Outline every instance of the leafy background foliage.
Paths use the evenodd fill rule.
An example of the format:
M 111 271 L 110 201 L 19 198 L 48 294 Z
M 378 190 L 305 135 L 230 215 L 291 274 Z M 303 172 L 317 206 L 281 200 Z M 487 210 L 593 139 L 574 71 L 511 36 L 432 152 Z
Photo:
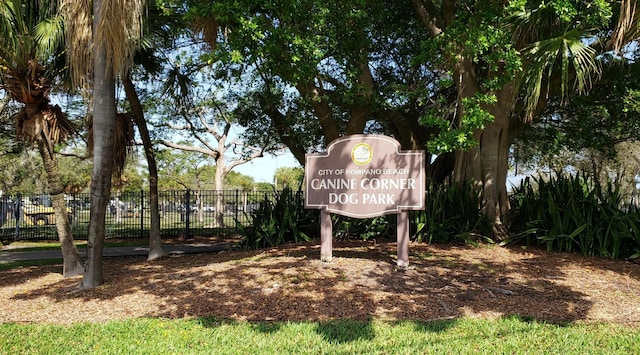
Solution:
M 599 256 L 615 259 L 640 257 L 640 209 L 610 180 L 602 182 L 596 177 L 585 174 L 566 175 L 560 174 L 548 179 L 526 177 L 511 195 L 513 214 L 510 225 L 513 237 L 503 243 L 544 246 L 551 251 L 578 252 L 586 256 Z M 427 191 L 425 211 L 410 211 L 410 227 L 412 239 L 419 242 L 436 243 L 446 243 L 461 242 L 475 244 L 481 241 L 490 242 L 491 223 L 482 212 L 481 198 L 471 183 L 449 183 L 441 185 L 431 185 Z M 253 224 L 242 231 L 245 236 L 243 246 L 247 248 L 258 248 L 311 240 L 319 236 L 319 211 L 305 209 L 301 194 L 286 188 L 281 192 L 277 193 L 274 200 L 264 199 L 260 208 L 252 213 Z M 390 215 L 367 219 L 350 218 L 333 215 L 334 237 L 341 239 L 353 239 L 396 238 L 396 215 Z

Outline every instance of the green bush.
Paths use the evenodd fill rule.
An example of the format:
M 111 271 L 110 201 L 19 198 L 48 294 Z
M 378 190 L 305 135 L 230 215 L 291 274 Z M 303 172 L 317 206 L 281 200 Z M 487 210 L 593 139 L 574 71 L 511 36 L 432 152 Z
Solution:
M 579 174 L 569 176 L 558 174 L 546 180 L 539 178 L 525 178 L 513 192 L 511 196 L 512 215 L 511 230 L 520 239 L 524 238 L 527 244 L 535 244 L 544 245 L 549 250 L 564 252 L 579 252 L 586 256 L 602 256 L 614 259 L 636 257 L 640 246 L 640 212 L 636 206 L 624 201 L 623 196 L 610 180 L 604 185 L 595 177 Z
M 491 233 L 491 223 L 481 212 L 481 200 L 478 192 L 471 183 L 449 183 L 441 185 L 432 185 L 427 190 L 425 211 L 410 211 L 410 231 L 413 240 L 431 243 L 444 243 L 459 241 L 473 242 L 478 239 L 490 240 L 487 236 Z M 295 194 L 289 188 L 276 193 L 273 201 L 266 196 L 259 208 L 251 214 L 252 223 L 240 231 L 245 237 L 242 244 L 246 248 L 257 248 L 268 247 L 290 242 L 308 241 L 319 235 L 319 210 L 305 210 L 301 194 Z M 397 215 L 387 215 L 366 219 L 351 218 L 338 215 L 332 215 L 334 238 L 341 239 L 355 238 L 365 240 L 378 237 L 396 239 Z
M 471 183 L 448 183 L 439 185 L 432 185 L 428 187 L 426 194 L 425 211 L 410 211 L 410 231 L 413 240 L 431 243 L 445 243 L 456 241 L 473 242 L 478 239 L 487 239 L 491 231 L 491 223 L 481 212 L 481 199 Z M 373 218 L 361 219 L 338 216 L 332 216 L 333 223 L 334 237 L 341 239 L 355 238 L 365 240 L 378 237 L 395 239 L 397 228 L 397 215 L 385 215 Z
M 410 226 L 413 239 L 430 243 L 447 243 L 458 240 L 472 242 L 478 239 L 487 239 L 491 232 L 491 223 L 481 212 L 482 207 L 479 193 L 470 182 L 463 184 L 451 182 L 439 185 L 432 184 L 427 188 L 426 207 L 424 211 L 411 211 L 410 216 Z
M 242 244 L 243 248 L 259 248 L 275 246 L 290 242 L 308 241 L 319 236 L 320 227 L 319 210 L 304 209 L 303 196 L 301 192 L 295 193 L 288 187 L 283 190 L 275 192 L 272 200 L 269 194 L 265 196 L 258 209 L 252 212 L 249 219 L 253 222 L 248 226 L 242 228 L 240 233 L 244 236 Z M 353 218 L 332 214 L 333 237 L 337 239 L 348 239 L 355 238 L 365 240 L 381 236 L 395 235 L 396 221 L 395 215 L 391 216 L 383 216 L 367 219 Z
M 374 238 L 380 237 L 392 239 L 396 239 L 397 219 L 396 215 L 385 215 L 372 218 L 368 218 L 364 219 L 347 217 L 338 215 L 332 216 L 334 237 L 338 239 L 354 239 L 368 240 Z
M 319 210 L 304 209 L 303 194 L 295 193 L 288 187 L 280 191 L 276 191 L 272 201 L 266 194 L 258 209 L 251 213 L 251 224 L 246 227 L 242 227 L 240 232 L 244 237 L 242 243 L 242 247 L 255 249 L 275 246 L 291 242 L 295 243 L 310 240 L 319 233 Z

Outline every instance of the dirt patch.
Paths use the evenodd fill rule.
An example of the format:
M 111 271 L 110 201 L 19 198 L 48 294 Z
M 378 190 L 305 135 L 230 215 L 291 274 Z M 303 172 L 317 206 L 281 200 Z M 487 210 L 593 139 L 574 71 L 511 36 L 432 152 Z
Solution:
M 367 320 L 372 318 L 414 320 L 435 320 L 461 317 L 490 318 L 510 315 L 546 322 L 611 322 L 637 326 L 640 322 L 640 265 L 631 262 L 592 258 L 519 247 L 430 245 L 410 244 L 410 269 L 400 269 L 395 266 L 396 243 L 347 241 L 334 243 L 334 262 L 321 263 L 318 243 L 291 245 L 260 251 L 235 251 L 216 254 L 186 255 L 150 262 L 142 258 L 108 258 L 104 260 L 105 284 L 93 290 L 77 291 L 80 278 L 62 279 L 60 266 L 27 267 L 3 271 L 0 275 L 0 322 L 33 322 L 66 324 L 78 322 L 93 322 L 142 317 L 188 317 L 209 316 L 252 321 L 288 321 L 344 319 Z

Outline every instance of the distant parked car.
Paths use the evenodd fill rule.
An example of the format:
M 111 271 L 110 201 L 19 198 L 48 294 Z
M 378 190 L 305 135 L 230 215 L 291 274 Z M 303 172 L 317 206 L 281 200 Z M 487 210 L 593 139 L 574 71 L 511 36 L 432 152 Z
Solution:
M 55 224 L 55 211 L 49 196 L 42 195 L 38 198 L 32 200 L 26 199 L 22 202 L 22 208 L 23 220 L 30 225 L 46 225 Z M 73 217 L 73 211 L 71 208 L 67 207 L 66 211 L 70 222 Z
M 206 212 L 213 212 L 215 211 L 215 207 L 210 205 L 203 205 L 203 211 Z

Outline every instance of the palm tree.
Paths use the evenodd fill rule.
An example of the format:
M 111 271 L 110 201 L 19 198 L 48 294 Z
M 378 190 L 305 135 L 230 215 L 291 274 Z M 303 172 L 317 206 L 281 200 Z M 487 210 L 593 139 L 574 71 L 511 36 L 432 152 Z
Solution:
M 87 90 L 91 87 L 93 145 L 94 164 L 92 169 L 90 220 L 88 237 L 86 270 L 79 288 L 86 289 L 97 287 L 104 282 L 102 267 L 102 254 L 104 245 L 106 209 L 110 199 L 113 164 L 114 131 L 116 126 L 116 110 L 115 81 L 117 76 L 127 73 L 133 61 L 133 54 L 142 31 L 142 17 L 143 1 L 139 0 L 128 1 L 122 0 L 95 0 L 91 9 L 86 1 L 78 0 L 66 1 L 62 9 L 63 15 L 66 20 L 66 42 L 68 49 L 73 85 Z
M 4 1 L 0 2 L 1 25 L 0 42 L 0 85 L 12 99 L 24 105 L 15 116 L 16 132 L 18 137 L 31 144 L 37 145 L 47 173 L 49 191 L 53 203 L 57 230 L 64 261 L 62 274 L 66 277 L 82 274 L 84 269 L 80 255 L 75 246 L 69 223 L 61 178 L 56 158 L 55 146 L 66 139 L 74 130 L 73 124 L 69 121 L 58 106 L 50 103 L 49 96 L 52 82 L 55 76 L 56 63 L 47 59 L 57 57 L 56 38 L 61 32 L 61 24 L 50 11 L 49 4 L 34 0 L 20 1 Z

